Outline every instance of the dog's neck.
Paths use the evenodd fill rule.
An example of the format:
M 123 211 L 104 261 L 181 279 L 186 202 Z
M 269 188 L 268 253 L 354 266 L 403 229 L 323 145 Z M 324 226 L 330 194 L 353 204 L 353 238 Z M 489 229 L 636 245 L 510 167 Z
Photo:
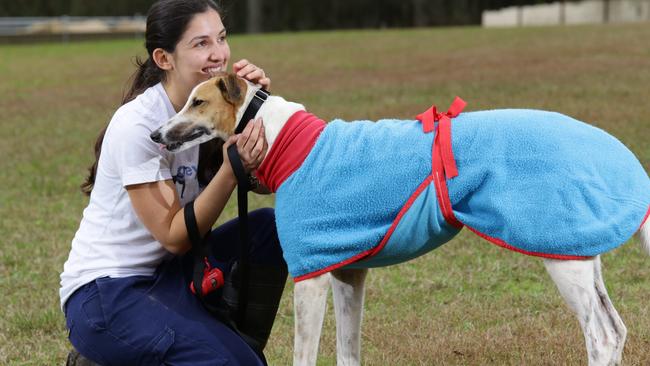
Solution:
M 265 135 L 268 145 L 268 151 L 270 151 L 272 146 L 284 125 L 291 116 L 296 112 L 305 110 L 303 105 L 296 103 L 287 101 L 282 97 L 270 95 L 260 108 L 254 118 L 262 118 L 265 129 Z M 240 121 L 246 108 L 254 96 L 259 87 L 249 84 L 244 102 L 242 106 L 237 112 L 236 120 Z

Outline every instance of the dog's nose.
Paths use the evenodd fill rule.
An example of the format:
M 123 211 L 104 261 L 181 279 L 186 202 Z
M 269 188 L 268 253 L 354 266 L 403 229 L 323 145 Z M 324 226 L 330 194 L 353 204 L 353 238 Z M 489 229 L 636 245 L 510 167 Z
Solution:
M 162 141 L 162 134 L 157 130 L 153 132 L 150 135 L 151 140 L 152 140 L 157 143 L 161 143 Z

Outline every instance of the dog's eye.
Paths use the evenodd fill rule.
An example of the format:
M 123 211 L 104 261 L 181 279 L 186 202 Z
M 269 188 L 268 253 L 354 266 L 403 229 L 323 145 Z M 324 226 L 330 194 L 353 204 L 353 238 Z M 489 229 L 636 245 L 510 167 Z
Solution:
M 192 104 L 193 107 L 196 107 L 204 103 L 204 100 L 196 99 L 195 98 Z

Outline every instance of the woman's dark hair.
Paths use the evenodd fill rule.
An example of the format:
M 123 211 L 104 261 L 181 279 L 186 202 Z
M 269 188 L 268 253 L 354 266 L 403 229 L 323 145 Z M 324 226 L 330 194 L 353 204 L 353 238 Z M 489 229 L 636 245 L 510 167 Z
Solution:
M 152 5 L 148 12 L 146 23 L 145 40 L 145 46 L 148 54 L 147 59 L 143 61 L 136 56 L 137 69 L 130 79 L 131 85 L 123 97 L 122 105 L 127 103 L 150 87 L 165 80 L 165 72 L 157 66 L 152 58 L 153 50 L 160 48 L 168 52 L 174 52 L 175 48 L 190 22 L 195 15 L 212 9 L 223 15 L 222 8 L 212 0 L 159 0 Z M 100 132 L 95 143 L 94 151 L 96 160 L 89 169 L 89 175 L 81 186 L 82 192 L 89 196 L 95 182 L 96 172 L 106 128 L 105 126 Z M 199 154 L 203 156 L 214 155 L 215 146 L 211 146 L 210 154 Z M 216 153 L 220 157 L 221 149 Z M 213 166 L 212 170 L 216 171 Z

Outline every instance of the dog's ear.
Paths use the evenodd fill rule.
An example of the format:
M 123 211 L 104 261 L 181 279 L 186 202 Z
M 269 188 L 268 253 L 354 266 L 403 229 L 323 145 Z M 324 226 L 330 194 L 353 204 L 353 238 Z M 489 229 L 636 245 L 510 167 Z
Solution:
M 242 93 L 242 89 L 235 74 L 229 74 L 222 78 L 217 81 L 217 86 L 220 90 L 225 100 L 231 104 L 235 105 L 243 98 Z

